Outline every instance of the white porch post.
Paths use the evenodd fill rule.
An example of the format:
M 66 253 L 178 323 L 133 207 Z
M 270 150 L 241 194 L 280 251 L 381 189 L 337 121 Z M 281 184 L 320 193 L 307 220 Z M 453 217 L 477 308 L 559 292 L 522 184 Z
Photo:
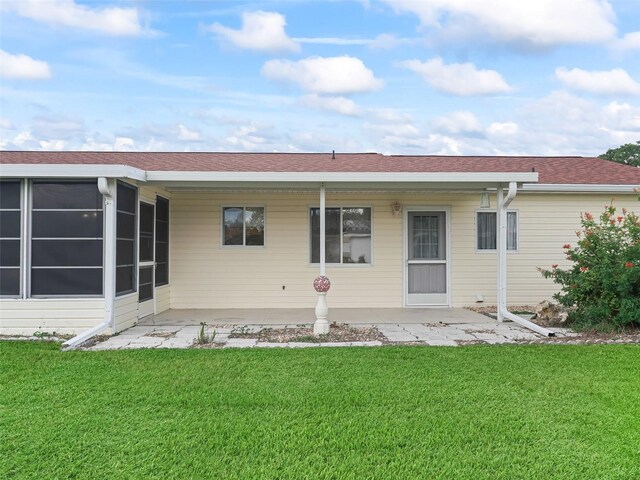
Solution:
M 326 221 L 325 217 L 326 201 L 326 193 L 324 183 L 321 183 L 320 190 L 320 203 L 319 207 L 320 219 L 320 256 L 319 260 L 320 266 L 320 277 L 324 277 L 326 271 L 325 267 L 326 259 Z M 320 288 L 316 287 L 318 297 L 315 309 L 316 320 L 314 324 L 314 335 L 326 334 L 329 332 L 328 313 L 328 308 L 326 300 L 327 289 L 322 292 Z
M 504 319 L 503 311 L 506 310 L 507 257 L 507 213 L 504 207 L 504 194 L 503 187 L 499 186 L 497 190 L 497 213 L 496 217 L 497 235 L 497 284 L 498 292 L 497 305 L 498 321 L 503 323 Z
M 326 202 L 326 193 L 324 183 L 322 183 L 320 189 L 320 257 L 320 275 L 323 276 L 325 275 L 326 249 L 326 220 L 325 216 Z

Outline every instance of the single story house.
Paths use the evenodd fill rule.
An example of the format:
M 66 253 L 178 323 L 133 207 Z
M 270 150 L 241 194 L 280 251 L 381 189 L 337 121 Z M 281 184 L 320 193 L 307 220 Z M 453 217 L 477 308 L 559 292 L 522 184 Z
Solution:
M 535 269 L 565 262 L 562 246 L 575 241 L 581 211 L 599 212 L 608 204 L 640 212 L 634 188 L 640 186 L 640 169 L 593 158 L 573 157 L 390 156 L 373 153 L 201 153 L 0 151 L 0 334 L 32 334 L 39 331 L 80 334 L 80 340 L 98 332 L 116 333 L 133 325 L 143 317 L 169 309 L 314 308 L 318 303 L 316 332 L 324 331 L 323 292 L 313 291 L 314 278 L 325 274 L 332 284 L 326 298 L 330 307 L 404 308 L 469 306 L 481 302 L 499 305 L 501 318 L 512 318 L 507 305 L 535 304 L 551 297 L 557 288 Z

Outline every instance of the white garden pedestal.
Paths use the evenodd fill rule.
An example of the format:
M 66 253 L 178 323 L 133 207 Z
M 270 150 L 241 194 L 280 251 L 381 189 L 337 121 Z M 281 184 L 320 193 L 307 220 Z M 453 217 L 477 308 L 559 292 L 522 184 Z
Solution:
M 316 320 L 314 324 L 314 335 L 323 335 L 329 333 L 328 312 L 328 306 L 326 300 L 326 292 L 317 292 L 318 297 L 317 304 L 315 310 Z

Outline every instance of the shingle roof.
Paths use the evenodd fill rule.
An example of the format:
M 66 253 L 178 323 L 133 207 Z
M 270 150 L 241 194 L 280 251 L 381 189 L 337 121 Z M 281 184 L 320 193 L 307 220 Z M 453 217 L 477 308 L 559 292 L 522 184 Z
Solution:
M 197 152 L 59 152 L 1 151 L 0 164 L 108 164 L 127 165 L 148 171 L 261 172 L 395 172 L 403 173 L 426 172 L 530 172 L 534 170 L 539 173 L 539 184 L 587 184 L 640 185 L 640 169 L 596 158 L 584 157 L 518 157 L 496 156 L 390 156 L 374 153 L 335 153 L 335 160 L 330 153 L 251 153 Z

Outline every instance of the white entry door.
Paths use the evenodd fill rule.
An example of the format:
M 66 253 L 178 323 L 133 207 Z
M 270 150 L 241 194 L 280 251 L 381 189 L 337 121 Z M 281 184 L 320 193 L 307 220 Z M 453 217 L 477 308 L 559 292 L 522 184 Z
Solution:
M 139 215 L 139 264 L 138 281 L 139 303 L 139 318 L 154 314 L 155 255 L 154 251 L 155 247 L 155 205 L 144 202 L 140 202 Z
M 405 261 L 406 287 L 406 305 L 411 306 L 448 306 L 448 264 L 447 239 L 447 211 L 433 211 L 407 211 L 406 223 L 406 257 Z

